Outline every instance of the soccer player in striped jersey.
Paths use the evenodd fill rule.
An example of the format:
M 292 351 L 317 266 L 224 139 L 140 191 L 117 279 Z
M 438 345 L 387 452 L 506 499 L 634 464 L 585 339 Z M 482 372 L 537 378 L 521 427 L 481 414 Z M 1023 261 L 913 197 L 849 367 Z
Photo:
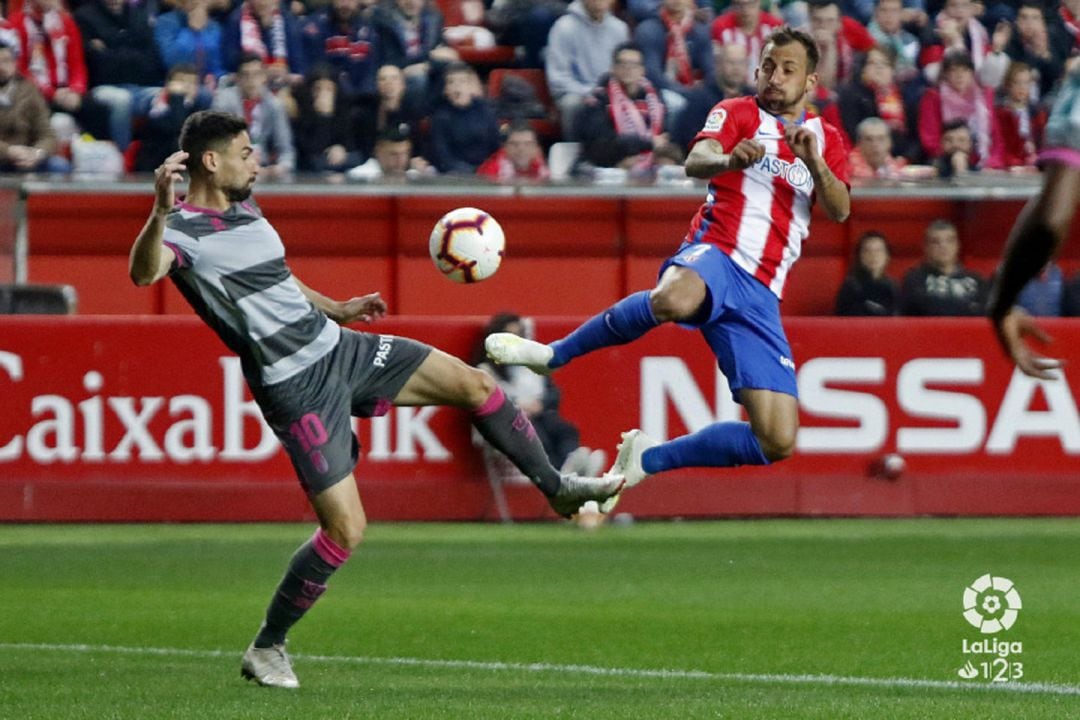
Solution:
M 245 378 L 262 413 L 285 448 L 320 522 L 312 538 L 297 550 L 271 600 L 263 624 L 242 659 L 242 675 L 263 685 L 294 688 L 299 685 L 285 650 L 285 635 L 326 589 L 328 579 L 361 541 L 367 521 L 352 472 L 360 449 L 349 418 L 385 414 L 391 405 L 449 405 L 465 409 L 481 435 L 510 459 L 544 493 L 557 513 L 569 517 L 588 501 L 604 501 L 622 489 L 622 477 L 589 478 L 560 474 L 551 464 L 528 418 L 506 397 L 488 374 L 428 345 L 402 337 L 356 332 L 339 325 L 377 320 L 387 309 L 377 292 L 337 302 L 309 288 L 289 272 L 280 237 L 249 196 L 259 168 L 245 120 L 226 113 L 207 111 L 190 115 L 181 132 L 181 151 L 171 155 L 156 171 L 154 208 L 130 251 L 130 276 L 137 285 L 150 285 L 168 275 L 195 310 L 241 360 Z M 185 169 L 191 176 L 185 201 L 177 203 L 173 187 Z
M 545 374 L 595 349 L 630 342 L 665 321 L 699 329 L 713 351 L 736 399 L 744 406 L 750 422 L 718 422 L 688 435 L 659 444 L 636 429 L 624 434 L 611 472 L 624 477 L 629 488 L 650 474 L 681 467 L 763 465 L 787 458 L 793 452 L 798 424 L 795 366 L 780 320 L 779 305 L 785 281 L 808 233 L 811 204 L 817 200 L 831 219 L 842 223 L 850 212 L 846 154 L 840 132 L 807 110 L 807 99 L 816 86 L 817 46 L 808 34 L 784 27 L 770 35 L 758 62 L 756 96 L 726 100 L 713 107 L 685 162 L 688 175 L 709 180 L 707 199 L 696 214 L 681 248 L 662 265 L 656 288 L 633 294 L 591 319 L 563 339 L 547 345 L 504 334 L 490 335 L 485 343 L 490 358 L 497 363 L 525 365 Z M 601 506 L 611 511 L 617 496 Z

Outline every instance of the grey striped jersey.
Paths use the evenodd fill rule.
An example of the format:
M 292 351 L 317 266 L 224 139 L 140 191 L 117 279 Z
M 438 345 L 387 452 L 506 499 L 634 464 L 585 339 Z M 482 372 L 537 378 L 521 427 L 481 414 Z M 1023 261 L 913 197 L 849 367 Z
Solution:
M 278 234 L 250 198 L 221 212 L 179 203 L 167 217 L 163 243 L 174 251 L 177 258 L 170 273 L 173 282 L 202 319 L 218 334 L 228 347 L 240 357 L 248 383 L 264 386 L 281 382 L 316 362 L 335 347 L 340 337 L 340 327 L 319 310 L 301 292 L 285 262 L 284 247 Z

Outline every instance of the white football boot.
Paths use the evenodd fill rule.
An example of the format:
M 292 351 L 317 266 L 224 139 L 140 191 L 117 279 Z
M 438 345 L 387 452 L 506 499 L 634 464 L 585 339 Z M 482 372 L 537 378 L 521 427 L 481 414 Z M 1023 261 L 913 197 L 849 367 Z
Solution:
M 551 346 L 510 333 L 494 333 L 485 338 L 485 349 L 488 356 L 494 363 L 501 365 L 517 365 L 526 367 L 538 374 L 547 375 L 551 373 L 553 368 L 547 367 L 554 353 Z
M 644 451 L 659 444 L 639 429 L 633 429 L 622 434 L 622 441 L 617 447 L 617 454 L 614 462 L 606 476 L 619 477 L 623 478 L 625 482 L 623 490 L 636 486 L 647 476 L 641 465 L 641 458 Z M 601 512 L 605 514 L 612 513 L 621 496 L 621 490 L 599 505 Z
M 245 653 L 242 660 L 241 674 L 245 679 L 253 680 L 262 686 L 294 689 L 299 687 L 299 683 L 283 644 L 272 646 L 268 648 L 257 648 L 252 644 Z
M 548 501 L 553 510 L 562 517 L 569 518 L 578 513 L 582 506 L 591 500 L 601 504 L 621 492 L 625 480 L 620 476 L 616 476 L 609 473 L 602 477 L 582 477 L 572 472 L 571 474 L 562 475 L 559 489 L 554 496 L 548 497 Z

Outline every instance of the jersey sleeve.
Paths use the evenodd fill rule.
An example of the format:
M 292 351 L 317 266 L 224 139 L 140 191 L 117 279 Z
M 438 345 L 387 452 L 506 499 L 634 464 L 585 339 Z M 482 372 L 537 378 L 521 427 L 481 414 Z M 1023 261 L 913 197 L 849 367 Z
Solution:
M 175 229 L 166 227 L 163 238 L 163 245 L 172 250 L 176 257 L 170 271 L 191 267 L 196 262 L 199 252 L 199 248 L 197 240 Z
M 714 106 L 707 116 L 704 126 L 691 141 L 691 147 L 699 141 L 706 138 L 717 140 L 725 152 L 730 152 L 739 141 L 752 136 L 752 132 L 748 134 L 744 104 L 737 100 L 725 100 Z
M 824 151 L 822 156 L 831 172 L 850 189 L 850 179 L 849 156 L 846 143 L 840 131 L 827 123 L 824 127 L 825 145 Z

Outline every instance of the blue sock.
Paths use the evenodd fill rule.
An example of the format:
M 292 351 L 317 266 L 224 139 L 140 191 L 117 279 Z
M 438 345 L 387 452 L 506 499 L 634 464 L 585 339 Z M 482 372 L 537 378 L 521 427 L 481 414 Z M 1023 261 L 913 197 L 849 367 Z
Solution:
M 598 315 L 592 317 L 564 338 L 551 344 L 554 353 L 548 367 L 555 368 L 564 365 L 575 358 L 601 348 L 628 343 L 638 338 L 659 324 L 652 312 L 648 291 L 641 291 L 628 296 Z
M 743 465 L 765 465 L 770 464 L 749 424 L 744 422 L 725 422 L 712 424 L 694 433 L 680 437 L 646 450 L 642 455 L 642 467 L 648 474 L 685 467 L 733 467 Z

